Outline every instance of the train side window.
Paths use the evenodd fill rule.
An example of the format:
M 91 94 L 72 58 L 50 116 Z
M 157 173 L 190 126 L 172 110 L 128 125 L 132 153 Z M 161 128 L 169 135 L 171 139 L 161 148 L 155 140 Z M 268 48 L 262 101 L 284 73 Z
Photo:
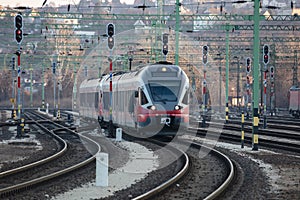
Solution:
M 108 92 L 104 92 L 103 95 L 103 101 L 104 109 L 107 110 L 108 110 L 109 106 L 109 102 L 110 104 L 109 99 L 109 93 Z
M 125 105 L 124 100 L 124 91 L 120 91 L 120 99 L 119 97 L 120 103 L 120 111 L 122 111 L 123 113 L 124 109 L 124 103 Z
M 141 97 L 141 105 L 145 105 L 146 104 L 149 102 L 147 98 L 146 97 L 145 93 L 141 90 L 140 89 Z
M 93 103 L 95 103 L 94 107 L 97 108 L 98 108 L 98 106 L 99 96 L 97 92 L 95 94 L 95 102 Z
M 90 107 L 94 106 L 92 105 L 93 97 L 93 93 L 88 93 L 87 100 L 87 105 Z
M 130 92 L 129 95 L 129 100 L 128 109 L 129 113 L 132 113 L 134 110 L 134 100 L 135 100 L 133 91 L 131 92 L 132 91 L 128 91 Z

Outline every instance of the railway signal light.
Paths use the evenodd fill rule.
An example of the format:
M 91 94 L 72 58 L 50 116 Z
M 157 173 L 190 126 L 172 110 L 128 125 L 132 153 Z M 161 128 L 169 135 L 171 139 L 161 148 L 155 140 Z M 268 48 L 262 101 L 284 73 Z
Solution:
M 268 64 L 269 62 L 269 55 L 264 55 L 263 60 L 264 58 L 264 64 Z
M 203 46 L 202 51 L 202 59 L 203 57 L 202 61 L 205 66 L 208 62 L 208 46 L 204 45 L 206 46 Z
M 164 55 L 166 56 L 168 53 L 168 45 L 166 44 L 163 45 L 163 50 L 162 50 Z
M 114 28 L 115 28 L 114 24 L 110 23 L 107 25 L 107 35 L 110 37 L 114 36 L 114 31 L 115 33 Z
M 271 66 L 270 69 L 270 78 L 273 79 L 274 79 L 274 71 L 275 71 L 273 66 Z
M 86 78 L 88 75 L 88 69 L 86 65 L 84 68 L 84 74 Z
M 12 63 L 11 67 L 12 65 L 12 70 L 15 70 L 15 57 L 12 57 L 12 61 L 11 61 Z
M 16 14 L 14 21 L 14 25 L 16 29 L 14 33 L 16 42 L 19 44 L 22 42 L 23 38 L 23 19 L 22 15 L 18 14 L 17 16 Z
M 251 71 L 251 59 L 248 57 L 246 60 L 246 72 L 248 75 Z
M 23 33 L 21 29 L 17 29 L 16 31 L 15 29 L 15 40 L 16 40 L 18 44 L 22 42 L 23 38 Z
M 269 45 L 266 45 L 266 43 L 263 47 L 263 61 L 265 65 L 269 63 Z
M 108 37 L 108 47 L 109 49 L 113 49 L 114 47 L 114 37 Z
M 15 28 L 18 29 L 22 29 L 23 27 L 23 19 L 22 15 L 19 14 L 15 16 L 15 22 L 14 20 L 15 24 Z
M 54 61 L 52 65 L 53 73 L 54 75 L 56 72 L 56 63 Z
M 163 35 L 163 44 L 168 44 L 168 35 L 169 34 L 165 33 Z
M 115 27 L 114 24 L 110 23 L 107 25 L 107 26 L 108 43 L 107 44 L 108 47 L 111 51 L 114 47 L 114 37 L 113 37 L 115 33 L 115 29 L 114 31 Z
M 163 44 L 162 49 L 162 53 L 166 56 L 168 53 L 168 34 L 166 33 L 165 32 L 162 36 L 162 40 Z

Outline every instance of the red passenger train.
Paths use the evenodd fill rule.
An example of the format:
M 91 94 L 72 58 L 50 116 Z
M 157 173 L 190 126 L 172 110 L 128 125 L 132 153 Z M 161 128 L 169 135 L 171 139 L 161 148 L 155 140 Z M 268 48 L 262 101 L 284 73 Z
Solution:
M 186 74 L 179 66 L 166 62 L 160 62 L 155 64 L 149 64 L 140 68 L 136 71 L 128 72 L 117 72 L 113 74 L 112 95 L 112 120 L 115 125 L 136 134 L 146 137 L 157 135 L 168 135 L 175 136 L 182 133 L 189 125 L 189 80 Z M 99 79 L 85 80 L 80 86 L 80 114 L 83 116 L 97 118 L 101 127 L 105 127 L 109 123 L 110 115 L 110 76 L 106 75 Z

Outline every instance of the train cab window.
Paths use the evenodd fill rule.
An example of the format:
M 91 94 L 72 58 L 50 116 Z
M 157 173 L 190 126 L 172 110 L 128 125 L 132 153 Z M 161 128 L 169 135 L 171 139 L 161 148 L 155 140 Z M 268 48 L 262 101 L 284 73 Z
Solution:
M 141 97 L 141 105 L 145 105 L 146 104 L 149 102 L 147 98 L 146 97 L 145 93 L 141 90 L 140 89 Z
M 180 81 L 173 81 L 155 82 L 149 81 L 149 86 L 153 100 L 156 102 L 176 101 L 177 101 L 177 97 L 179 92 L 180 86 Z
M 182 101 L 182 103 L 187 105 L 188 103 L 188 92 L 187 90 Z

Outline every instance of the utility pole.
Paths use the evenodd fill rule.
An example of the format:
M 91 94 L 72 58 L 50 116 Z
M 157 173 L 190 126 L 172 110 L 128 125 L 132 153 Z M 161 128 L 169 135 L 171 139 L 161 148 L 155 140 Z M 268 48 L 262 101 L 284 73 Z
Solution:
M 262 91 L 264 91 L 263 96 L 264 103 L 263 104 L 263 120 L 264 118 L 263 128 L 265 129 L 267 125 L 266 112 L 266 105 L 267 99 L 266 101 L 267 97 L 266 98 L 267 94 L 266 95 L 267 88 L 267 74 L 268 70 L 267 69 L 267 65 L 269 62 L 269 46 L 265 44 L 263 47 L 263 55 L 264 71 L 264 79 L 263 86 L 264 90 Z
M 11 99 L 12 107 L 12 117 L 14 120 L 16 116 L 15 113 L 15 57 L 12 57 L 11 63 L 12 71 L 12 95 Z
M 293 86 L 298 86 L 298 72 L 297 74 L 298 68 L 298 63 L 297 54 L 297 50 L 294 50 L 294 60 L 293 75 Z
M 229 112 L 228 101 L 229 85 L 229 31 L 230 27 L 229 24 L 226 24 L 226 96 L 225 94 L 226 102 L 225 114 L 226 113 L 225 119 L 225 123 L 228 123 L 229 117 Z
M 254 79 L 253 88 L 253 105 L 252 107 L 253 111 L 252 113 L 253 117 L 252 138 L 252 150 L 258 150 L 258 131 L 259 118 L 258 113 L 259 85 L 259 42 L 260 44 L 259 37 L 259 8 L 260 0 L 254 0 L 254 28 L 253 32 L 254 36 L 253 45 L 253 58 L 254 56 L 253 63 L 253 75 Z
M 219 110 L 221 113 L 222 103 L 222 70 L 221 72 L 222 66 L 219 66 Z
M 56 115 L 56 62 L 54 62 L 52 63 L 53 75 L 53 97 L 54 95 L 53 100 L 53 108 L 54 108 L 53 112 L 53 116 L 55 119 Z
M 246 103 L 246 118 L 248 121 L 249 117 L 249 107 L 248 107 L 250 96 L 250 80 L 251 64 L 251 60 L 249 56 L 246 60 L 246 88 L 247 92 L 246 99 L 245 105 Z
M 237 82 L 236 89 L 237 87 L 236 93 L 236 97 L 237 101 L 238 113 L 240 110 L 240 104 L 239 99 L 240 83 L 240 66 L 239 64 L 240 60 L 238 56 L 237 58 Z
M 207 91 L 206 71 L 206 66 L 208 62 L 208 46 L 206 45 L 202 47 L 202 61 L 204 66 L 203 69 L 203 79 L 202 86 L 203 84 L 202 101 L 202 127 L 204 127 L 206 126 L 205 122 L 206 120 L 206 116 L 207 104 L 208 96 L 206 91 Z
M 109 50 L 110 54 L 109 60 L 110 64 L 109 62 L 110 81 L 110 101 L 110 106 L 109 111 L 110 115 L 109 122 L 109 129 L 108 127 L 109 135 L 112 136 L 113 136 L 113 118 L 112 113 L 113 107 L 112 109 L 113 103 L 113 94 L 112 87 L 113 89 L 112 82 L 113 77 L 112 73 L 113 68 L 112 55 L 114 46 L 114 42 L 115 28 L 114 24 L 110 23 L 107 26 L 107 36 L 108 34 L 107 46 Z
M 76 110 L 77 108 L 77 101 L 76 103 L 77 95 L 77 73 L 76 64 L 74 64 L 73 72 L 74 74 L 74 78 L 73 93 L 73 110 Z
M 21 64 L 21 45 L 23 38 L 23 18 L 21 14 L 17 14 L 14 19 L 15 31 L 14 33 L 15 39 L 18 45 L 18 49 L 16 53 L 17 57 L 18 75 L 17 81 L 18 91 L 18 117 L 17 134 L 16 138 L 21 138 L 23 134 L 22 134 L 24 130 L 24 120 L 22 117 L 21 108 L 23 104 L 23 99 L 21 104 L 21 75 L 22 71 Z
M 44 72 L 45 74 L 44 66 L 44 62 L 42 65 L 42 109 L 46 108 L 45 107 L 45 93 L 44 78 Z
M 30 69 L 30 107 L 33 107 L 33 73 L 32 75 L 33 71 L 32 66 Z
M 175 65 L 178 65 L 179 63 L 179 34 L 180 18 L 180 7 L 178 7 L 182 4 L 178 1 L 180 0 L 176 0 L 176 17 L 175 34 Z

